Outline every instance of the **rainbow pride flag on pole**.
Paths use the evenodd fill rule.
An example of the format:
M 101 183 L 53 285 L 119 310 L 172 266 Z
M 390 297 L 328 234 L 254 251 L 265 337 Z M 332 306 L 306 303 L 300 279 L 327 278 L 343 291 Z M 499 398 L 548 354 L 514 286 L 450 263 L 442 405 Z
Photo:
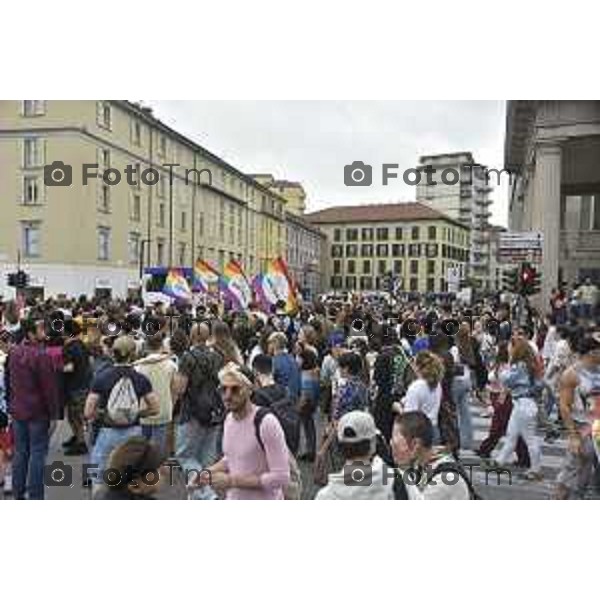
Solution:
M 192 293 L 186 279 L 185 278 L 181 269 L 170 269 L 167 275 L 163 289 L 163 293 L 178 299 L 190 300 L 192 297 Z
M 220 279 L 221 289 L 233 304 L 236 310 L 245 310 L 249 305 L 252 300 L 252 290 L 241 266 L 238 262 L 232 259 L 225 267 L 222 275 Z
M 204 293 L 208 293 L 214 286 L 218 285 L 220 277 L 220 273 L 207 262 L 199 259 L 195 263 L 194 268 L 193 291 L 198 291 Z
M 262 289 L 262 295 L 271 306 L 279 301 L 285 301 L 285 309 L 287 313 L 292 313 L 296 311 L 298 307 L 298 303 L 296 293 L 296 288 L 293 281 L 290 276 L 284 258 L 278 258 L 270 261 L 267 267 L 267 271 L 262 275 L 260 288 Z

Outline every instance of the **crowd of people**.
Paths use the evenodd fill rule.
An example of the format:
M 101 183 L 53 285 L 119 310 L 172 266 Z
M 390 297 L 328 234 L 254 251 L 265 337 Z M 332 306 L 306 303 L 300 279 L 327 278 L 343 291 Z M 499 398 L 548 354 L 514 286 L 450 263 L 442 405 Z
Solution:
M 569 445 L 555 487 L 555 498 L 581 498 L 599 482 L 600 410 L 600 334 L 596 296 L 588 288 L 575 306 L 554 293 L 546 315 L 520 305 L 518 315 L 501 296 L 486 297 L 468 307 L 450 298 L 401 297 L 368 299 L 356 294 L 344 302 L 334 297 L 301 306 L 295 315 L 287 315 L 279 304 L 268 314 L 252 306 L 245 311 L 226 310 L 220 302 L 144 306 L 141 301 L 77 298 L 0 302 L 0 487 L 17 499 L 43 499 L 46 493 L 45 468 L 53 436 L 58 436 L 60 420 L 68 423 L 70 437 L 61 443 L 64 456 L 88 456 L 93 499 L 146 499 L 155 497 L 163 482 L 165 465 L 174 462 L 189 475 L 184 482 L 189 499 L 297 499 L 316 495 L 316 499 L 474 499 L 479 497 L 460 462 L 466 451 L 474 451 L 488 468 L 516 467 L 525 480 L 541 481 L 542 445 L 566 436 Z M 475 405 L 490 419 L 489 433 L 480 444 L 475 439 L 471 412 Z M 149 482 L 148 472 L 159 475 Z

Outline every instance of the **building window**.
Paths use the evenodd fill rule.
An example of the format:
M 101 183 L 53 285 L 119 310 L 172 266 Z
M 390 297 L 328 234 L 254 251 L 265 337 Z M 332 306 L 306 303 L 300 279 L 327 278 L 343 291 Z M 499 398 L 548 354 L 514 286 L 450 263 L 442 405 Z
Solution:
M 387 241 L 388 239 L 388 235 L 389 231 L 387 227 L 383 227 L 385 228 L 377 228 L 376 231 L 376 239 L 379 241 Z
M 373 245 L 371 244 L 365 244 L 361 246 L 361 256 L 364 257 L 372 257 L 373 255 Z
M 404 255 L 405 249 L 404 244 L 393 244 L 392 247 L 392 256 L 399 257 L 403 257 Z
M 348 276 L 350 277 L 346 277 L 346 289 L 349 290 L 355 290 L 356 288 L 356 277 L 354 276 Z
M 141 198 L 139 193 L 134 193 L 131 197 L 131 211 L 130 213 L 132 221 L 139 222 L 141 219 Z
M 430 276 L 431 275 L 435 274 L 435 261 L 433 261 L 429 260 L 428 262 L 427 260 L 427 272 Z
M 97 106 L 97 121 L 98 125 L 107 129 L 110 130 L 112 126 L 112 116 L 110 103 L 107 101 L 98 101 Z
M 24 160 L 23 164 L 24 168 L 35 168 L 41 166 L 41 141 L 37 138 L 29 137 L 24 139 Z
M 105 227 L 98 227 L 98 260 L 106 261 L 109 260 L 110 250 L 110 229 Z
M 26 222 L 22 224 L 22 249 L 25 257 L 40 257 L 40 224 L 36 222 Z
M 342 277 L 338 276 L 332 276 L 331 279 L 331 288 L 335 290 L 336 289 L 341 289 L 342 287 Z
M 380 257 L 387 257 L 388 255 L 388 245 L 386 244 L 377 244 L 376 251 L 377 256 Z
M 28 176 L 24 177 L 23 190 L 23 198 L 22 202 L 25 204 L 32 205 L 38 204 L 40 201 L 40 190 L 39 181 L 37 177 L 32 177 Z
M 435 290 L 435 279 L 433 278 L 428 278 L 427 281 L 427 292 L 434 292 Z
M 349 260 L 347 263 L 347 273 L 353 275 L 355 274 L 356 270 L 356 264 L 355 260 Z
M 394 266 L 394 272 L 395 274 L 399 274 L 402 273 L 402 261 L 400 260 L 395 260 L 393 264 Z
M 334 260 L 333 263 L 333 270 L 334 274 L 338 275 L 341 274 L 341 261 L 339 260 Z
M 373 228 L 363 228 L 361 231 L 361 237 L 362 241 L 373 241 Z
M 420 263 L 416 260 L 411 260 L 410 263 L 410 273 L 413 274 L 418 274 L 419 268 L 418 270 L 419 264 Z
M 165 243 L 163 239 L 158 239 L 157 242 L 157 263 L 158 267 L 163 265 L 165 261 L 164 260 Z
M 421 248 L 420 244 L 409 244 L 408 251 L 408 255 L 411 257 L 420 257 L 421 255 Z
M 132 128 L 132 143 L 137 146 L 141 146 L 141 130 L 142 128 L 140 122 L 136 120 L 134 120 Z M 139 173 L 138 171 L 138 175 L 139 177 Z
M 333 245 L 331 248 L 331 256 L 334 257 L 343 257 L 343 246 L 341 245 Z
M 396 240 L 402 240 L 403 238 L 403 228 L 401 227 L 396 227 L 395 232 L 395 236 Z
M 45 114 L 45 100 L 23 100 L 23 116 L 28 117 L 41 116 Z
M 349 241 L 354 242 L 358 240 L 358 229 L 354 228 L 350 229 L 346 229 L 346 241 Z
M 186 245 L 183 241 L 178 244 L 178 263 L 181 267 L 182 266 L 186 264 Z
M 371 274 L 371 261 L 369 260 L 364 260 L 363 263 L 363 274 Z
M 161 202 L 161 203 L 158 204 L 158 226 L 161 227 L 165 227 L 165 215 L 166 211 L 165 204 Z
M 360 280 L 360 289 L 363 290 L 369 290 L 373 288 L 373 282 L 372 277 L 368 276 L 366 277 L 361 277 Z
M 387 262 L 384 260 L 379 260 L 378 263 L 378 273 L 379 275 L 383 275 L 386 273 L 387 267 Z
M 420 230 L 419 226 L 413 226 L 411 232 L 411 239 L 414 240 L 419 240 Z
M 187 227 L 187 213 L 186 211 L 182 211 L 180 217 L 180 227 L 181 231 L 186 231 Z
M 334 229 L 334 241 L 336 242 L 340 242 L 341 240 L 341 229 L 336 229 L 338 228 Z
M 436 227 L 434 226 L 429 226 L 428 229 L 428 239 L 431 240 L 436 240 L 436 234 L 437 236 Z
M 128 240 L 128 250 L 129 262 L 133 264 L 138 264 L 140 257 L 140 233 L 130 233 Z
M 346 245 L 346 256 L 349 257 L 356 257 L 358 254 L 358 247 L 356 244 Z
M 100 193 L 100 204 L 99 209 L 101 212 L 108 213 L 110 212 L 110 187 L 106 184 L 101 184 Z
M 436 244 L 427 244 L 426 247 L 426 256 L 430 258 L 434 258 L 438 256 L 438 245 Z
M 167 153 L 167 139 L 165 135 L 164 134 L 160 136 L 159 148 L 159 152 L 161 156 L 165 157 Z

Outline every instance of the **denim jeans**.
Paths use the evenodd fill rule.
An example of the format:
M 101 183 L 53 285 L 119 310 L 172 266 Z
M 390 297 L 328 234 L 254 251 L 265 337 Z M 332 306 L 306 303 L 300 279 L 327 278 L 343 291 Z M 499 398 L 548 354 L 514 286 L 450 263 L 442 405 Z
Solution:
M 469 400 L 472 388 L 471 380 L 469 376 L 463 377 L 455 377 L 452 382 L 452 388 L 451 392 L 457 411 L 458 422 L 460 438 L 460 448 L 465 450 L 473 448 L 474 440 L 472 418 L 469 406 Z
M 13 492 L 15 499 L 25 499 L 27 490 L 29 499 L 44 499 L 44 468 L 48 452 L 49 440 L 50 422 L 46 420 L 15 420 L 13 424 L 15 440 L 15 447 L 12 465 L 13 487 Z
M 199 471 L 209 467 L 217 461 L 218 457 L 217 449 L 221 426 L 201 426 L 197 420 L 193 419 L 178 425 L 176 436 L 176 457 L 179 464 L 184 471 L 184 478 L 186 471 L 195 470 Z M 211 500 L 216 499 L 216 494 L 210 486 L 205 486 L 194 491 L 193 499 Z
M 89 473 L 94 483 L 100 486 L 103 482 L 103 474 L 108 465 L 108 458 L 113 449 L 132 437 L 141 436 L 142 432 L 141 426 L 119 428 L 105 427 L 100 428 L 93 447 L 90 457 L 90 463 L 99 467 L 93 469 L 89 468 Z
M 142 424 L 142 435 L 147 439 L 155 444 L 163 456 L 167 456 L 168 453 L 167 442 L 168 422 L 167 424 L 147 425 Z

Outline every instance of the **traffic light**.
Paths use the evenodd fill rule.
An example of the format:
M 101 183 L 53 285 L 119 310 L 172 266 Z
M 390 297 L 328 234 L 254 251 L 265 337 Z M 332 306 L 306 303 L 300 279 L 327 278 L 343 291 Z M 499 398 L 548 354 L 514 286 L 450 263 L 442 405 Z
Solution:
M 26 288 L 28 286 L 29 282 L 29 275 L 25 272 L 21 270 L 19 270 L 16 275 L 16 287 L 20 289 Z
M 17 287 L 17 273 L 11 273 L 7 274 L 7 285 L 10 287 Z
M 508 291 L 512 293 L 519 294 L 520 292 L 520 288 L 519 269 L 515 268 L 509 271 L 505 271 L 502 276 L 503 280 L 503 287 Z
M 529 263 L 522 263 L 520 271 L 521 294 L 525 296 L 531 296 L 540 292 L 541 274 L 537 272 L 537 269 Z

